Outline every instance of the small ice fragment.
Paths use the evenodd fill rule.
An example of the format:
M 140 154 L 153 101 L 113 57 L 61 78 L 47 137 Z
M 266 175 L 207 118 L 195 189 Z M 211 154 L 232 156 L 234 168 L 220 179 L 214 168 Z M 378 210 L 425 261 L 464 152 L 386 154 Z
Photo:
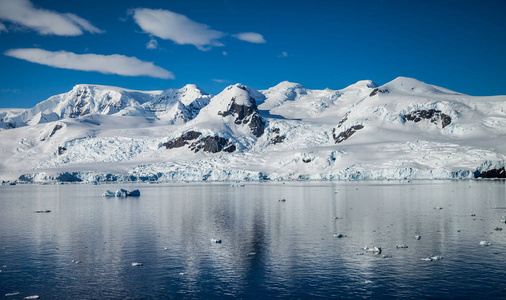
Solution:
M 444 208 L 441 207 L 436 207 L 433 209 L 440 210 Z
M 432 256 L 430 257 L 431 259 L 432 260 L 434 261 L 441 260 L 444 258 L 442 256 Z
M 133 264 L 132 262 L 132 266 L 138 267 L 143 266 L 143 263 L 134 262 Z
M 397 247 L 395 248 L 399 248 L 397 249 L 402 248 L 408 248 L 408 245 L 404 244 L 399 244 L 395 246 Z
M 488 246 L 493 245 L 487 241 L 480 241 L 480 245 L 483 246 Z
M 255 256 L 256 254 L 256 252 L 251 252 L 246 255 L 248 256 Z
M 31 295 L 33 296 L 29 296 L 22 298 L 25 300 L 38 299 L 41 297 L 37 295 Z
M 180 273 L 178 274 L 182 276 L 186 274 L 184 272 L 180 272 Z
M 334 234 L 334 237 L 339 238 L 345 237 L 345 235 L 341 234 Z
M 365 254 L 361 252 L 357 252 L 357 253 L 354 254 L 356 255 L 363 255 Z
M 212 238 L 211 241 L 211 242 L 216 243 L 222 243 L 222 240 L 220 239 L 216 239 Z
M 82 262 L 78 260 L 72 260 L 72 262 L 78 264 Z
M 423 261 L 431 261 L 433 260 L 429 257 L 425 258 L 420 259 Z
M 367 252 L 381 254 L 382 250 L 381 247 L 374 247 L 370 248 L 368 247 L 364 247 L 363 250 Z
M 21 293 L 17 292 L 11 292 L 13 293 L 9 293 L 5 294 L 6 297 L 19 295 Z
M 162 248 L 165 250 L 169 250 L 169 248 L 167 247 Z
M 420 240 L 421 238 L 421 236 L 419 235 L 417 235 L 413 237 L 417 240 Z

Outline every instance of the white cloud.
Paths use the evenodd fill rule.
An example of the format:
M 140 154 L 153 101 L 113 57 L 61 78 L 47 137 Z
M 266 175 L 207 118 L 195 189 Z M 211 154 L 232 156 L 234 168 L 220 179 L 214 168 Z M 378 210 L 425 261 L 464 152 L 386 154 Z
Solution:
M 8 31 L 6 27 L 3 23 L 0 23 L 0 32 L 4 31 L 7 32 L 8 32 Z
M 284 51 L 277 57 L 287 57 L 288 55 L 289 54 L 285 51 Z
M 166 10 L 158 9 L 157 10 L 144 8 L 139 8 L 134 10 L 133 15 L 134 20 L 141 28 L 145 32 L 163 39 L 168 39 L 173 41 L 178 44 L 190 44 L 195 46 L 201 50 L 209 50 L 204 46 L 223 46 L 219 39 L 226 35 L 225 33 L 210 29 L 208 25 L 195 22 L 183 15 Z
M 232 35 L 234 37 L 240 40 L 245 41 L 252 43 L 266 43 L 266 41 L 262 35 L 257 33 L 251 32 L 247 32 L 243 33 L 239 33 Z
M 70 52 L 63 51 L 53 52 L 36 48 L 26 48 L 24 49 L 12 49 L 5 52 L 5 55 L 25 60 L 31 62 L 58 68 L 86 71 L 94 71 L 106 74 L 115 74 L 125 76 L 146 76 L 165 79 L 175 79 L 173 73 L 160 67 L 155 65 L 151 62 L 142 61 L 134 57 L 129 57 L 122 55 L 115 54 L 111 55 L 87 54 L 77 54 Z
M 158 48 L 158 44 L 156 39 L 152 38 L 151 38 L 149 42 L 146 44 L 146 48 L 149 49 L 156 49 Z
M 0 19 L 6 21 L 32 29 L 43 35 L 48 35 L 73 36 L 82 35 L 84 30 L 93 33 L 102 33 L 103 31 L 95 27 L 88 21 L 76 15 L 69 13 L 60 13 L 44 9 L 36 8 L 33 5 L 29 0 L 0 0 Z
M 227 51 L 223 51 L 222 53 L 224 56 L 228 56 L 228 52 Z

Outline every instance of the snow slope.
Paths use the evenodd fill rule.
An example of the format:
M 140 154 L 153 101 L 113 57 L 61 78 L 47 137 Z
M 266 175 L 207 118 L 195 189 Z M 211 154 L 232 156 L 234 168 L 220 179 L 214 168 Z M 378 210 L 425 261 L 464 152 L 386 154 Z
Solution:
M 110 181 L 301 180 L 335 180 L 446 179 L 502 176 L 506 152 L 506 96 L 473 97 L 421 82 L 415 79 L 399 77 L 381 87 L 368 80 L 359 82 L 340 90 L 310 90 L 297 83 L 283 82 L 266 90 L 258 91 L 239 84 L 229 86 L 216 96 L 208 95 L 194 85 L 162 91 L 145 92 L 94 85 L 77 85 L 70 92 L 52 97 L 30 109 L 0 110 L 0 180 L 25 182 L 64 181 Z

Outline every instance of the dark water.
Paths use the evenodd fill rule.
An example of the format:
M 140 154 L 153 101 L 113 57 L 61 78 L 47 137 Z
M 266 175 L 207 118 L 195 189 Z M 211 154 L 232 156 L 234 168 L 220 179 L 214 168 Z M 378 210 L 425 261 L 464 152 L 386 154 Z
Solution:
M 64 185 L 44 186 L 34 185 L 0 186 L 0 299 L 7 293 L 19 291 L 20 295 L 5 298 L 18 299 L 31 295 L 40 295 L 42 299 L 154 299 L 177 298 L 417 298 L 499 299 L 506 297 L 506 224 L 501 223 L 501 217 L 506 214 L 506 186 L 504 181 L 385 183 L 376 182 L 344 183 L 252 183 L 242 187 L 233 187 L 228 184 L 141 185 Z M 104 198 L 100 195 L 107 189 L 115 190 L 140 188 L 141 197 L 124 199 Z M 364 246 L 380 246 L 383 250 L 381 255 L 367 253 L 360 255 Z M 433 255 L 444 256 L 440 261 L 425 261 L 421 259 Z M 38 209 L 50 209 L 52 213 L 33 213 Z M 408 244 L 408 249 L 397 249 L 396 244 Z M 211 243 L 212 238 L 222 239 L 222 244 Z M 485 240 L 493 244 L 487 247 L 478 244 Z M 132 267 L 133 262 L 143 263 L 143 267 Z M 347 236 L 338 239 L 332 235 L 339 233 Z M 496 226 L 504 227 L 504 231 L 494 231 Z M 421 235 L 421 240 L 414 239 L 413 235 Z

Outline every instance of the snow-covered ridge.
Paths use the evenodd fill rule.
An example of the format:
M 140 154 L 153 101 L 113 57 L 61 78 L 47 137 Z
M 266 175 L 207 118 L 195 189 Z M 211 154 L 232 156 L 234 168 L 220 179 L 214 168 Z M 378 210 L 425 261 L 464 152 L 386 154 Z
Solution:
M 490 177 L 505 177 L 506 133 L 506 96 L 482 97 L 468 96 L 410 78 L 400 77 L 380 86 L 369 80 L 363 80 L 342 89 L 311 90 L 300 84 L 285 81 L 269 89 L 258 91 L 241 84 L 230 85 L 216 96 L 209 95 L 194 85 L 189 84 L 181 88 L 147 92 L 95 85 L 77 85 L 69 92 L 51 97 L 30 109 L 0 109 L 0 180 L 16 180 L 20 182 L 57 181 L 194 181 L 225 180 L 357 180 L 414 179 L 444 179 Z

